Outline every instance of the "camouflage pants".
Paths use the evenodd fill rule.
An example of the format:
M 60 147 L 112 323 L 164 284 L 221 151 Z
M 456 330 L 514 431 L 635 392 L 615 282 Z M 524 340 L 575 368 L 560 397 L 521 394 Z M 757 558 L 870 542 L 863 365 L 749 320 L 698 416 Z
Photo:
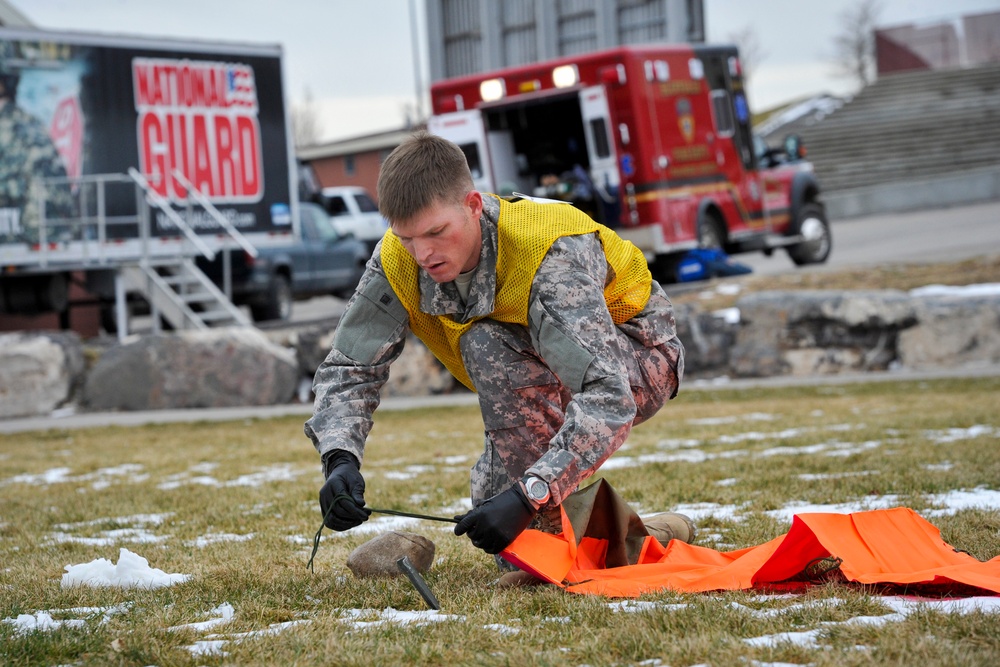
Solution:
M 527 327 L 486 319 L 476 323 L 461 337 L 461 350 L 466 367 L 477 391 L 485 428 L 484 452 L 471 470 L 471 496 L 474 507 L 505 490 L 547 451 L 551 440 L 563 425 L 566 409 L 572 397 L 570 392 L 540 358 L 533 348 Z M 633 350 L 629 371 L 630 383 L 637 408 L 636 424 L 648 419 L 676 394 L 678 385 L 678 368 L 682 368 L 682 348 L 676 340 L 658 347 L 647 347 L 619 332 L 627 349 Z M 559 511 L 555 510 L 541 514 L 533 527 L 550 532 L 560 532 Z

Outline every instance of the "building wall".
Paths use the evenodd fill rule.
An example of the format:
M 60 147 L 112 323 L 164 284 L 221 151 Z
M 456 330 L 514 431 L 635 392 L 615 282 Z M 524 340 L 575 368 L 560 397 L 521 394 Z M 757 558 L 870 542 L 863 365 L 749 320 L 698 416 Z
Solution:
M 976 66 L 993 62 L 1000 62 L 1000 11 L 952 19 L 928 25 L 907 24 L 874 30 L 878 74 L 917 70 L 932 70 Z
M 426 0 L 429 61 L 432 81 L 623 45 L 656 42 L 704 42 L 703 0 Z
M 376 186 L 381 162 L 388 153 L 387 149 L 361 152 L 347 156 L 342 155 L 316 158 L 309 161 L 317 180 L 322 187 L 337 186 L 360 186 L 366 188 L 374 198 L 376 194 Z M 353 163 L 353 173 L 348 167 L 349 163 Z

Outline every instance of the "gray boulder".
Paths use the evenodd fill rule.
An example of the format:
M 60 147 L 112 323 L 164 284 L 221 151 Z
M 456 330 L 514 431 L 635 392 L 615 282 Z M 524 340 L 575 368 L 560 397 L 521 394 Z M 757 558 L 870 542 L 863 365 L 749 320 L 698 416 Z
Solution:
M 415 568 L 422 573 L 427 572 L 433 563 L 435 544 L 426 537 L 414 533 L 394 531 L 379 536 L 356 548 L 348 557 L 347 565 L 354 575 L 360 578 L 385 577 L 399 576 L 401 574 L 395 562 L 406 555 Z
M 389 378 L 382 391 L 382 397 L 404 397 L 446 394 L 458 389 L 460 385 L 419 339 L 411 334 L 407 336 L 404 348 L 399 358 L 391 365 Z M 303 374 L 309 377 L 313 377 L 319 365 L 323 362 L 330 351 L 336 329 L 314 327 L 297 332 L 292 341 Z
M 63 333 L 47 332 L 27 333 L 0 334 L 0 418 L 11 418 L 47 415 L 70 400 L 82 380 L 85 367 L 81 340 L 75 333 L 67 332 Z
M 734 342 L 739 325 L 731 322 L 721 315 L 704 311 L 687 304 L 675 305 L 675 317 L 678 337 L 685 346 L 685 377 L 725 374 L 728 370 L 730 349 Z
M 920 370 L 936 368 L 955 368 L 1000 363 L 1000 295 L 967 297 L 938 295 L 913 297 L 918 324 L 900 334 L 899 347 L 900 361 L 905 367 Z
M 279 404 L 290 401 L 295 392 L 299 375 L 296 359 L 292 352 L 269 342 L 258 330 L 246 328 L 233 328 L 202 331 L 187 331 L 146 336 L 108 350 L 89 373 L 84 388 L 84 402 L 91 410 L 144 410 Z
M 844 292 L 819 290 L 813 291 L 762 292 L 745 296 L 737 302 L 741 318 L 741 324 L 730 354 L 730 369 L 735 376 L 762 377 L 786 374 L 797 375 L 830 374 L 847 371 L 885 370 L 896 359 L 899 332 L 916 324 L 916 313 L 911 299 L 905 293 L 893 290 Z

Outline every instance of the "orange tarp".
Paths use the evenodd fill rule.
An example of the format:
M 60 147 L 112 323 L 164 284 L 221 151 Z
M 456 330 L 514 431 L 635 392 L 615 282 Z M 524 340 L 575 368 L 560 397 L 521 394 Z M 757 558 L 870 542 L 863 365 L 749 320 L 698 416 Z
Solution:
M 553 535 L 527 529 L 501 555 L 522 569 L 571 592 L 618 597 L 636 597 L 645 593 L 667 590 L 686 592 L 773 588 L 796 582 L 808 585 L 810 568 L 819 563 L 839 565 L 839 579 L 856 583 L 959 588 L 969 586 L 1000 594 L 1000 556 L 984 563 L 944 542 L 938 529 L 907 507 L 845 514 L 811 513 L 794 516 L 789 532 L 760 546 L 724 552 L 671 540 L 666 549 L 652 537 L 646 537 L 635 561 L 616 567 L 606 567 L 604 557 L 615 538 L 588 537 L 589 528 L 577 539 L 570 516 L 563 510 L 563 534 Z

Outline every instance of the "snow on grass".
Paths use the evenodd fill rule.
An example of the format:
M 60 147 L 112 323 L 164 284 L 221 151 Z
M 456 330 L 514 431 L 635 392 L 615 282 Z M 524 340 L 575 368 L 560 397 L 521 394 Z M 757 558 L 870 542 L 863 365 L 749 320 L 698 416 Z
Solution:
M 47 543 L 62 544 L 66 543 L 83 544 L 93 546 L 109 546 L 124 542 L 149 544 L 164 542 L 168 537 L 156 534 L 148 530 L 147 526 L 158 526 L 173 513 L 161 513 L 159 514 L 145 514 L 99 519 L 73 523 L 61 523 L 53 526 L 58 530 L 47 535 Z M 99 531 L 96 535 L 88 536 L 74 535 L 70 533 L 104 524 L 112 524 L 124 527 Z
M 885 615 L 853 617 L 842 622 L 821 622 L 817 628 L 800 631 L 784 632 L 743 639 L 746 644 L 758 648 L 763 647 L 774 648 L 789 644 L 803 648 L 814 649 L 823 647 L 820 640 L 829 633 L 830 629 L 839 626 L 879 626 L 904 621 L 909 615 L 927 610 L 935 611 L 946 614 L 967 614 L 976 612 L 1000 614 L 1000 597 L 975 597 L 956 599 L 930 599 L 914 597 L 891 596 L 880 598 L 881 602 L 893 611 Z M 748 610 L 753 616 L 766 617 L 774 614 L 772 610 Z M 825 600 L 826 605 L 840 603 L 836 599 Z M 793 606 L 799 608 L 811 606 L 811 604 Z M 783 614 L 793 609 L 777 610 Z
M 187 541 L 186 544 L 199 548 L 203 548 L 210 545 L 225 542 L 241 542 L 250 540 L 254 537 L 254 533 L 244 534 L 220 533 L 209 533 L 193 540 Z
M 35 632 L 49 632 L 65 627 L 82 627 L 86 625 L 86 620 L 78 619 L 56 620 L 48 612 L 40 611 L 33 614 L 20 614 L 15 618 L 6 618 L 2 622 L 12 625 L 17 635 L 25 635 Z
M 256 638 L 278 634 L 290 628 L 305 624 L 311 623 L 311 620 L 298 620 L 272 624 L 264 629 L 226 635 L 209 635 L 203 640 L 196 641 L 194 644 L 183 647 L 195 656 L 224 656 L 228 655 L 222 648 L 229 643 L 239 643 L 246 639 Z
M 222 604 L 208 612 L 209 614 L 218 615 L 218 616 L 209 620 L 199 622 L 195 622 L 168 627 L 167 630 L 171 632 L 184 631 L 193 631 L 200 632 L 228 623 L 234 618 L 235 612 L 231 604 L 227 602 Z
M 199 485 L 213 487 L 256 487 L 264 484 L 276 482 L 291 482 L 306 474 L 315 474 L 315 469 L 306 470 L 301 467 L 297 469 L 290 464 L 278 464 L 264 468 L 253 473 L 246 474 L 227 481 L 221 481 L 209 475 L 203 474 L 206 467 L 202 464 L 191 468 L 187 471 L 166 477 L 157 487 L 162 490 L 170 490 L 179 488 L 186 485 Z
M 148 560 L 121 547 L 119 554 L 119 560 L 117 564 L 103 558 L 79 565 L 67 565 L 61 581 L 61 588 L 69 588 L 80 586 L 154 589 L 169 586 L 187 581 L 192 575 L 180 574 L 168 574 L 162 570 L 150 567 Z
M 380 611 L 371 609 L 346 609 L 340 610 L 340 622 L 356 630 L 364 630 L 381 627 L 388 625 L 400 625 L 423 626 L 439 622 L 465 622 L 466 616 L 443 613 L 436 610 L 401 611 L 390 607 Z
M 19 484 L 42 486 L 57 484 L 89 482 L 92 488 L 98 490 L 106 488 L 116 481 L 123 480 L 130 483 L 139 483 L 147 480 L 150 475 L 141 473 L 144 468 L 141 464 L 126 463 L 117 466 L 102 468 L 93 472 L 74 476 L 70 467 L 58 467 L 36 474 L 21 474 L 0 482 L 0 486 Z
M 964 298 L 970 298 L 1000 295 L 1000 283 L 983 283 L 959 286 L 955 286 L 936 284 L 928 285 L 910 290 L 909 295 L 915 297 L 940 296 Z

